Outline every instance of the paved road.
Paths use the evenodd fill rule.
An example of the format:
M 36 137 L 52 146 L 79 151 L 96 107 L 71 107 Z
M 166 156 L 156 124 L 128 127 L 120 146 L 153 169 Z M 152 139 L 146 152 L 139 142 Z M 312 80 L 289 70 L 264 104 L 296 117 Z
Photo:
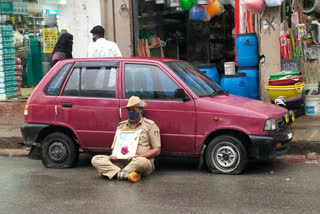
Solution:
M 319 213 L 320 191 L 320 164 L 288 163 L 281 161 L 276 161 L 271 164 L 252 164 L 244 175 L 232 176 L 210 174 L 206 170 L 197 171 L 196 162 L 183 160 L 162 160 L 158 162 L 158 170 L 151 176 L 135 184 L 124 181 L 109 181 L 98 176 L 96 172 L 90 165 L 90 158 L 82 155 L 78 168 L 62 170 L 47 169 L 43 167 L 40 161 L 29 160 L 25 158 L 0 158 L 0 213 L 23 213 L 27 214 L 62 213 L 135 213 L 139 214 L 146 213 L 268 213 Z

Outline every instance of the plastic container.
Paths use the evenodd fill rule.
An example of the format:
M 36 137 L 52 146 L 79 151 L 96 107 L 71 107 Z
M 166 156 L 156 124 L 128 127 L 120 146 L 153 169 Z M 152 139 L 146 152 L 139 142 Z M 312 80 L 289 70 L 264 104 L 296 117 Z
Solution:
M 0 93 L 7 93 L 16 92 L 17 91 L 17 87 L 15 86 L 13 87 L 8 87 L 0 88 Z
M 0 25 L 0 31 L 2 32 L 13 31 L 13 27 L 9 25 Z
M 7 60 L 6 59 L 5 64 L 9 66 L 10 65 L 16 65 L 16 63 L 14 59 L 9 59 L 11 60 Z
M 237 74 L 235 72 L 235 63 L 233 62 L 225 62 L 224 65 L 224 71 L 225 75 L 233 75 Z
M 294 85 L 278 86 L 274 86 L 267 84 L 265 87 L 270 97 L 273 101 L 279 97 L 282 96 L 286 97 L 287 102 L 294 101 L 296 101 L 302 99 L 302 94 L 305 83 L 301 83 L 299 84 Z
M 2 72 L 10 70 L 15 70 L 16 69 L 15 65 L 2 65 L 4 66 L 0 66 L 0 72 Z
M 307 96 L 312 95 L 318 95 L 319 93 L 318 88 L 318 84 L 306 84 L 303 91 L 305 92 L 303 94 Z
M 222 75 L 220 83 L 221 87 L 226 91 L 228 91 L 229 89 L 230 94 L 246 97 L 249 97 L 248 81 L 245 73 L 237 73 L 239 74 L 231 75 Z
M 236 41 L 237 51 L 237 58 L 238 66 L 243 67 L 253 67 L 258 66 L 259 62 L 258 40 L 256 33 L 249 33 L 247 34 L 238 34 L 237 37 Z
M 296 76 L 284 79 L 274 80 L 269 80 L 269 85 L 290 85 L 295 84 L 302 81 L 303 76 L 301 74 L 300 76 Z
M 17 82 L 15 81 L 6 81 L 8 82 L 0 83 L 0 88 L 11 87 L 16 87 L 17 86 Z
M 189 12 L 189 18 L 192 20 L 205 20 L 207 17 L 207 10 L 201 6 L 197 5 L 195 5 Z
M 257 67 L 239 67 L 238 69 L 238 73 L 245 73 L 247 77 L 248 82 L 249 98 L 255 99 L 259 99 L 259 68 Z
M 9 71 L 1 72 L 0 73 L 0 77 L 8 76 L 12 75 L 16 75 L 18 73 L 14 70 L 7 70 Z
M 243 6 L 249 11 L 254 14 L 255 14 L 259 13 L 263 11 L 265 7 L 265 0 L 244 0 L 243 2 Z
M 273 80 L 278 80 L 287 76 L 287 77 L 291 77 L 298 76 L 299 74 L 299 72 L 281 72 L 283 73 L 272 74 L 270 75 L 270 79 Z
M 6 48 L 8 49 L 3 49 L 3 54 L 6 55 L 15 54 L 15 49 L 13 48 Z
M 320 115 L 320 95 L 311 95 L 309 96 L 304 96 L 305 110 L 305 114 L 308 115 Z
M 197 66 L 202 73 L 206 74 L 206 75 L 217 83 L 219 84 L 220 82 L 220 77 L 215 64 L 200 64 L 202 65 L 197 65 Z

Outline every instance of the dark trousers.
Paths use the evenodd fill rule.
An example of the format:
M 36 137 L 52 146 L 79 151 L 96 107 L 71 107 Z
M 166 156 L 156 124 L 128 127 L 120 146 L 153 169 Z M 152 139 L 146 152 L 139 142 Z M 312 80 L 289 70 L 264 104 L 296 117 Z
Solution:
M 21 87 L 24 88 L 30 87 L 29 86 L 27 80 L 27 58 L 21 58 L 21 65 L 23 66 L 22 75 Z

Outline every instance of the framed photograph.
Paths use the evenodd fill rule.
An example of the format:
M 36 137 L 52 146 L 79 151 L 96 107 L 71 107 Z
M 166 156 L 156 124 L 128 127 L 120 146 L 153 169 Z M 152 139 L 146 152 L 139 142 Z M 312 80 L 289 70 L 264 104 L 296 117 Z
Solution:
M 138 131 L 122 131 L 117 134 L 115 143 L 112 155 L 114 155 L 119 159 L 126 159 L 129 157 L 133 157 L 136 153 L 137 148 L 139 140 L 140 134 L 140 132 Z

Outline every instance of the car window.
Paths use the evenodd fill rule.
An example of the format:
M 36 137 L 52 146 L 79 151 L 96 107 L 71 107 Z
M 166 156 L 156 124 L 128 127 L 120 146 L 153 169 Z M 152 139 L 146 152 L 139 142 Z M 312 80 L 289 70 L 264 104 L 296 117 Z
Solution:
M 218 90 L 223 90 L 219 85 L 209 78 L 207 77 L 193 66 L 189 63 L 182 61 L 175 61 L 171 62 L 167 62 L 166 65 L 184 82 L 197 96 L 201 97 L 210 96 L 216 92 Z
M 89 68 L 84 67 L 80 68 L 75 68 L 70 77 L 63 92 L 62 96 L 72 96 L 91 97 L 116 98 L 116 76 L 117 70 L 114 68 L 108 68 L 104 67 L 96 68 Z
M 125 64 L 125 97 L 129 98 L 134 95 L 139 97 L 142 99 L 148 99 L 171 100 L 178 100 L 175 96 L 175 91 L 180 88 L 175 84 L 173 80 L 168 77 L 167 74 L 162 71 L 159 67 L 151 65 L 131 64 Z
M 72 67 L 72 63 L 70 63 L 65 65 L 61 68 L 61 69 L 54 77 L 48 86 L 45 91 L 45 94 L 51 96 L 56 96 L 58 95 L 63 84 L 69 72 L 71 67 Z

